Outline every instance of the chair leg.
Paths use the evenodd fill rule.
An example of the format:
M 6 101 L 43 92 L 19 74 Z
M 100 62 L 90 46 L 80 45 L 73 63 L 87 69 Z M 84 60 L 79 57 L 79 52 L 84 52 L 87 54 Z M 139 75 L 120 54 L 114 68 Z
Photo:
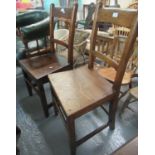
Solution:
M 124 110 L 129 104 L 132 97 L 130 94 L 129 95 L 125 101 L 120 112 L 120 114 L 124 112 Z
M 24 79 L 28 92 L 29 96 L 32 96 L 33 94 L 32 89 L 28 82 L 29 81 L 30 81 L 27 74 L 23 71 Z
M 56 101 L 54 92 L 52 88 L 52 86 L 50 86 L 51 93 L 53 101 L 53 104 L 55 116 L 59 115 L 58 114 L 58 110 L 56 105 Z
M 75 132 L 75 123 L 74 119 L 69 119 L 68 122 L 68 132 L 69 136 L 70 144 L 71 155 L 76 155 L 76 146 L 75 139 L 76 141 Z
M 109 126 L 111 130 L 114 130 L 115 128 L 115 123 L 116 113 L 117 107 L 118 99 L 119 98 L 115 99 L 112 101 L 111 102 L 109 106 L 109 124 L 110 122 Z
M 45 117 L 48 117 L 49 115 L 47 102 L 45 93 L 43 85 L 41 82 L 37 82 L 38 92 L 39 90 L 39 95 L 41 100 L 41 104 L 44 112 Z

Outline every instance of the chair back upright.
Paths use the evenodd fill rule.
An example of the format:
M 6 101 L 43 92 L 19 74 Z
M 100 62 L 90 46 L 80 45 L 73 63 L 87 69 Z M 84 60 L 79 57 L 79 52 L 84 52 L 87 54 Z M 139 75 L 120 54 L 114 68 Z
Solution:
M 91 37 L 90 45 L 89 61 L 88 65 L 89 69 L 93 69 L 95 60 L 96 57 L 102 60 L 107 63 L 108 63 L 109 66 L 113 67 L 116 71 L 116 75 L 115 80 L 113 84 L 113 88 L 118 92 L 119 92 L 122 81 L 126 68 L 128 62 L 130 57 L 132 54 L 135 41 L 138 34 L 138 29 L 137 14 L 137 10 L 129 9 L 109 8 L 102 7 L 102 3 L 98 3 L 96 8 L 93 26 L 93 29 Z M 124 46 L 122 54 L 119 62 L 114 61 L 111 57 L 95 50 L 95 42 L 97 34 L 98 26 L 100 22 L 106 22 L 114 24 L 120 26 L 126 27 L 130 29 L 130 31 Z M 114 40 L 113 44 L 115 44 L 115 37 Z
M 51 4 L 50 15 L 50 47 L 52 52 L 55 52 L 55 43 L 63 46 L 67 48 L 68 52 L 68 63 L 72 65 L 73 65 L 73 44 L 74 40 L 75 26 L 77 11 L 78 5 L 76 4 L 74 4 L 73 8 L 65 8 L 55 7 L 55 5 L 53 4 Z M 54 20 L 57 19 L 57 21 L 61 21 L 68 25 L 67 26 L 69 30 L 68 43 L 65 42 L 61 40 L 54 38 L 54 29 L 55 31 Z

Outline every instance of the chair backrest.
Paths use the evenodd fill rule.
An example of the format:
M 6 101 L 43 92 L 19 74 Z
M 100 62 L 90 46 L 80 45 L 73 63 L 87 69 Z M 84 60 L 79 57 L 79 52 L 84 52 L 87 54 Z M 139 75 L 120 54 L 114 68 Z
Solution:
M 119 91 L 121 84 L 126 68 L 128 61 L 133 52 L 133 48 L 136 38 L 138 34 L 138 29 L 137 14 L 137 10 L 129 9 L 108 8 L 102 8 L 102 4 L 100 3 L 98 3 L 96 8 L 93 26 L 93 32 L 92 32 L 90 44 L 91 44 L 89 56 L 89 62 L 88 67 L 91 69 L 93 69 L 95 58 L 97 57 L 104 61 L 114 68 L 115 68 L 116 72 L 117 72 L 113 86 L 115 90 Z M 130 31 L 124 46 L 122 55 L 119 63 L 118 63 L 114 61 L 108 56 L 101 53 L 97 51 L 95 51 L 95 42 L 98 28 L 98 24 L 101 22 L 108 22 L 116 25 L 125 27 L 130 28 Z M 115 44 L 115 40 L 114 38 L 114 42 Z
M 65 8 L 55 7 L 54 4 L 51 4 L 50 15 L 50 47 L 52 52 L 55 52 L 55 47 L 54 43 L 59 44 L 67 48 L 68 50 L 68 63 L 72 65 L 73 65 L 73 44 L 74 40 L 75 26 L 77 11 L 78 5 L 76 4 L 74 4 L 73 8 Z M 55 30 L 54 21 L 56 18 L 58 21 L 62 21 L 66 23 L 69 30 L 69 32 L 68 43 L 64 42 L 64 41 L 54 38 L 54 28 Z

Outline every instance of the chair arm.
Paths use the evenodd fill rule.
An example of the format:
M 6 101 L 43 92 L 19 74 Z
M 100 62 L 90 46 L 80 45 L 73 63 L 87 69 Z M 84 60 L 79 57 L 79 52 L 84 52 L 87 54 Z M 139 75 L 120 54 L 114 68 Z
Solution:
M 47 18 L 41 21 L 31 25 L 21 28 L 21 32 L 22 34 L 23 40 L 27 40 L 29 41 L 34 40 L 45 37 L 45 36 L 49 35 L 49 17 L 47 17 Z
M 24 13 L 21 13 L 16 15 L 16 28 L 22 27 L 25 26 L 32 24 L 33 24 L 42 20 L 46 18 L 47 16 L 48 18 L 48 13 L 46 11 L 40 10 L 31 10 Z

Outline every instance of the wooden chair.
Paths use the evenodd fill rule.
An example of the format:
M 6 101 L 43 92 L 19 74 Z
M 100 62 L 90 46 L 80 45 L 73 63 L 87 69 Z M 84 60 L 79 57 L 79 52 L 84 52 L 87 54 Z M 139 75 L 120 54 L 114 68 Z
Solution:
M 32 95 L 32 87 L 37 92 L 41 100 L 41 102 L 44 112 L 44 113 L 47 118 L 49 116 L 48 109 L 51 106 L 47 104 L 43 83 L 49 82 L 48 81 L 47 75 L 51 73 L 65 70 L 70 69 L 72 68 L 73 64 L 73 41 L 74 37 L 75 25 L 77 10 L 78 5 L 76 3 L 73 8 L 63 8 L 65 9 L 55 7 L 54 4 L 51 4 L 50 23 L 50 48 L 46 49 L 45 50 L 44 54 L 31 57 L 20 61 L 21 68 L 23 69 L 24 76 L 25 80 L 29 93 L 29 95 Z M 67 43 L 60 40 L 54 38 L 54 18 L 56 18 L 65 22 L 68 23 L 69 31 L 69 36 L 68 41 Z M 63 59 L 56 54 L 55 49 L 55 43 L 64 46 L 68 49 L 68 60 L 64 59 Z
M 51 84 L 52 93 L 54 98 L 54 102 L 66 124 L 70 140 L 71 154 L 75 155 L 76 151 L 76 147 L 78 146 L 105 128 L 109 126 L 111 130 L 115 128 L 115 115 L 117 107 L 119 92 L 121 84 L 125 71 L 129 58 L 132 53 L 133 46 L 137 36 L 138 31 L 137 16 L 137 11 L 133 10 L 126 10 L 114 8 L 102 8 L 102 3 L 98 3 L 96 8 L 94 21 L 93 26 L 93 31 L 91 37 L 91 45 L 89 57 L 89 64 L 69 71 L 59 73 L 55 73 L 48 76 Z M 122 26 L 126 27 L 131 28 L 131 30 L 125 45 L 122 57 L 120 63 L 118 64 L 107 58 L 101 53 L 95 51 L 95 42 L 97 35 L 98 26 L 98 22 L 108 22 Z M 109 117 L 107 123 L 101 126 L 87 135 L 80 139 L 76 141 L 75 124 L 75 120 L 81 116 L 93 110 L 98 107 L 102 107 L 106 113 Z M 116 69 L 116 75 L 115 80 L 113 84 L 104 78 L 101 77 L 95 69 L 94 63 L 96 56 L 103 60 L 105 60 Z M 109 111 L 104 108 L 102 104 L 109 103 Z

